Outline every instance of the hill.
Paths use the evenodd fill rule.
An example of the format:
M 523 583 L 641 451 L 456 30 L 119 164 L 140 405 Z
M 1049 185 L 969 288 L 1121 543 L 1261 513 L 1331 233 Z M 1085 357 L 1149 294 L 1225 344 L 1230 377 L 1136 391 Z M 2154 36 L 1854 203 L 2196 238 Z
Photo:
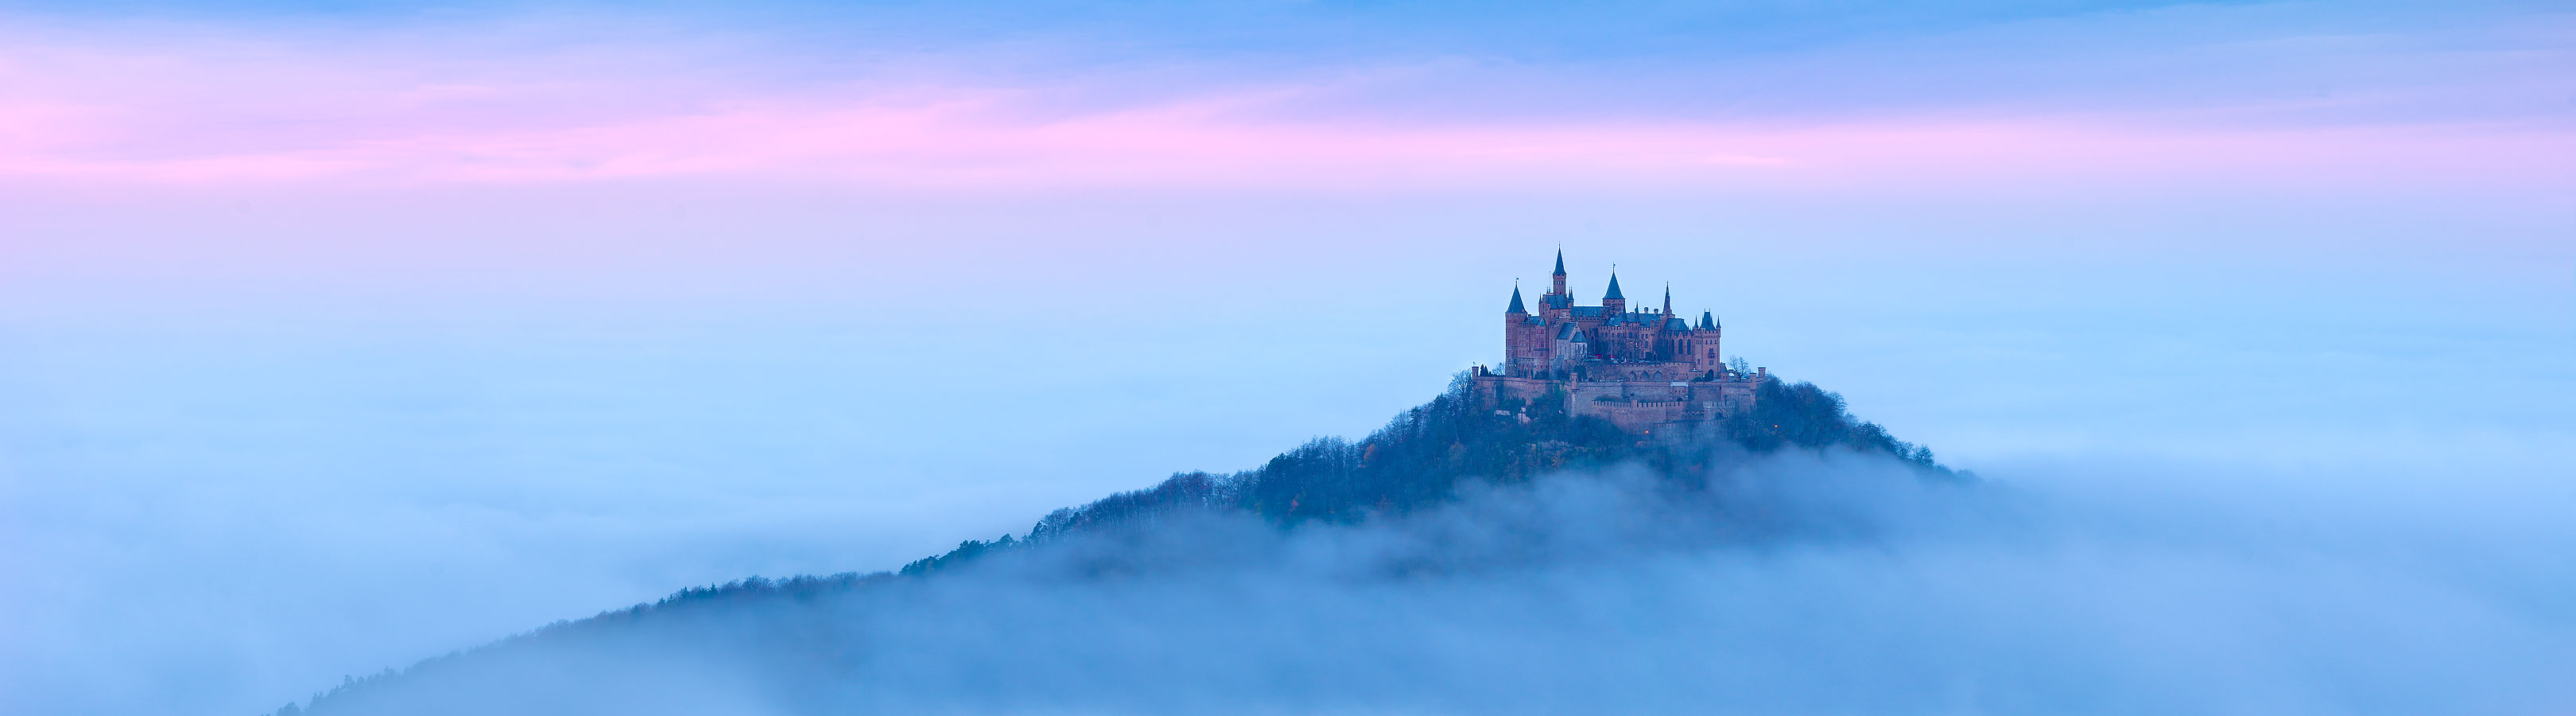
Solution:
M 1840 396 L 1807 383 L 1763 382 L 1756 408 L 1692 435 L 1633 436 L 1599 420 L 1531 404 L 1500 413 L 1477 403 L 1465 378 L 1361 440 L 1318 438 L 1240 473 L 1179 473 L 1157 485 L 1049 513 L 1024 534 L 970 541 L 892 572 L 742 581 L 683 590 L 657 602 L 552 625 L 512 639 L 346 683 L 279 714 L 1024 712 L 1043 711 L 1178 712 L 1386 708 L 1424 697 L 1379 676 L 1458 657 L 1401 658 L 1421 640 L 1386 635 L 1442 622 L 1442 615 L 1397 616 L 1352 593 L 1388 589 L 1392 603 L 1407 604 L 1466 585 L 1520 608 L 1531 595 L 1491 583 L 1574 570 L 1613 570 L 1590 577 L 1603 584 L 1629 580 L 1635 556 L 1722 542 L 1754 542 L 1812 526 L 1814 515 L 1767 485 L 1747 485 L 1748 468 L 1783 454 L 1835 455 L 1936 484 L 1970 479 L 1934 463 L 1931 452 L 1848 415 Z M 1315 658 L 1393 660 L 1386 671 L 1298 665 Z M 1332 647 L 1279 639 L 1265 624 L 1335 635 Z M 1273 647 L 1240 661 L 1210 657 L 1254 642 Z M 1476 634 L 1521 628 L 1510 622 L 1453 628 Z M 1534 703 L 1510 698 L 1477 709 L 1511 711 Z M 1455 693 L 1418 708 L 1462 708 Z

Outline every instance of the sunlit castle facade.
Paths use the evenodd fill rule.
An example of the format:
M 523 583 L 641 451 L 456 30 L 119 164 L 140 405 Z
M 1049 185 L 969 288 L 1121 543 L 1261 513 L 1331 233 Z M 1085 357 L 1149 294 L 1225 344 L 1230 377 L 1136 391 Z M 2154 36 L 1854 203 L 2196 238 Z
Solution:
M 1720 350 L 1721 325 L 1713 313 L 1704 311 L 1695 321 L 1673 311 L 1670 287 L 1665 288 L 1662 308 L 1629 309 L 1614 270 L 1600 306 L 1575 306 L 1561 252 L 1557 256 L 1550 292 L 1537 297 L 1534 312 L 1516 285 L 1504 317 L 1504 355 L 1497 367 L 1478 366 L 1471 371 L 1482 395 L 1498 404 L 1513 401 L 1562 400 L 1568 413 L 1601 417 L 1631 432 L 1650 433 L 1660 426 L 1707 422 L 1750 407 L 1758 384 L 1767 371 L 1730 368 Z

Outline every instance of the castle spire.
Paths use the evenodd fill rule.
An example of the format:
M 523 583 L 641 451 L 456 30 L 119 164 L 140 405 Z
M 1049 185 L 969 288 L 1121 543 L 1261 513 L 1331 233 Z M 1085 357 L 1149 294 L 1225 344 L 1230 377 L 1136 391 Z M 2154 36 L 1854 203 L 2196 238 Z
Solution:
M 1664 291 L 1664 298 L 1662 314 L 1668 316 L 1672 314 L 1672 303 L 1669 282 L 1667 282 Z
M 1627 303 L 1621 290 L 1616 276 L 1614 264 L 1607 292 L 1602 302 L 1604 317 L 1607 322 L 1616 323 L 1626 320 L 1623 316 L 1627 313 Z
M 1712 312 L 1704 312 L 1700 320 L 1700 329 L 1712 329 L 1716 327 L 1714 318 Z
M 1507 314 L 1526 314 L 1526 312 L 1522 298 L 1516 282 L 1515 283 L 1510 303 L 1507 309 Z
M 1563 264 L 1562 249 L 1561 244 L 1557 252 L 1555 266 L 1552 276 L 1552 287 L 1550 295 L 1559 296 L 1570 296 L 1567 286 L 1567 275 Z M 1548 305 L 1552 308 L 1570 305 L 1570 301 L 1562 304 L 1551 301 Z

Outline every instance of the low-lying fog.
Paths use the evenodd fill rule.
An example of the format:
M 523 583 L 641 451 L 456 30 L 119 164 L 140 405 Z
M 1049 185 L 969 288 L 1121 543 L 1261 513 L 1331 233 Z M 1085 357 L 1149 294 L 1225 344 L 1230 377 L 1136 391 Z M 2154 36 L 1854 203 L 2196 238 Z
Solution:
M 1240 470 L 1317 434 L 1362 435 L 1491 353 L 1510 276 L 1543 272 L 1552 240 L 1528 235 L 1529 257 L 1485 255 L 1510 226 L 1414 227 L 1452 243 L 1306 246 L 1297 236 L 1363 236 L 1343 219 L 1279 225 L 1264 242 L 1181 262 L 1150 241 L 1039 254 L 914 252 L 895 273 L 846 257 L 770 283 L 723 263 L 638 275 L 647 288 L 494 289 L 453 277 L 369 291 L 203 278 L 149 296 L 90 286 L 10 285 L 0 334 L 0 713 L 247 716 L 363 675 L 701 585 L 742 578 L 889 569 L 968 539 L 1022 532 L 1040 515 L 1187 469 Z M 1622 258 L 1622 280 L 1640 288 L 1672 279 L 1679 309 L 1720 313 L 1730 353 L 1849 395 L 1853 411 L 1985 477 L 1979 500 L 1848 489 L 1803 498 L 1874 519 L 1863 534 L 1589 559 L 1581 550 L 1538 569 L 1356 583 L 1295 559 L 1283 576 L 1233 572 L 1094 586 L 963 582 L 916 594 L 917 622 L 874 624 L 871 638 L 917 651 L 924 698 L 968 688 L 971 669 L 1021 669 L 1021 688 L 1087 689 L 1097 703 L 1231 712 L 1229 693 L 1290 709 L 1659 707 L 1717 698 L 1753 710 L 2565 713 L 2576 586 L 2569 483 L 2576 348 L 2563 274 L 2499 270 L 2513 246 L 2454 262 L 2319 264 L 2286 248 L 2163 259 L 2162 248 L 2054 249 L 2032 238 L 2026 265 L 1854 245 L 1748 243 L 1725 258 L 1767 270 L 1689 270 Z M 1611 496 L 1494 503 L 1576 513 L 1562 531 L 1657 529 Z M 1705 254 L 1705 241 L 1645 220 L 1600 230 L 1663 240 L 1619 247 L 1624 256 Z M 1412 533 L 1367 528 L 1294 542 L 1332 555 L 1401 548 Z M 1235 212 L 1153 214 L 1157 236 L 1210 236 Z M 1568 243 L 1569 262 L 1588 292 L 1616 256 Z M 1053 320 L 1156 305 L 1160 318 L 1113 327 Z M 2443 222 L 2387 223 L 2378 251 Z M 1791 233 L 1822 214 L 1783 210 L 1765 226 Z M 1148 681 L 1174 685 L 1151 698 L 1107 691 Z M 1029 705 L 1032 692 L 1001 690 L 996 706 Z M 327 221 L 354 236 L 374 217 Z M 1474 528 L 1515 539 L 1511 519 Z M 2052 218 L 2069 233 L 2096 217 Z
M 1789 454 L 1717 476 L 1712 493 L 1673 493 L 1638 469 L 1558 475 L 1529 486 L 1471 489 L 1448 508 L 1365 524 L 1278 531 L 1242 516 L 1179 520 L 1136 535 L 1080 538 L 989 558 L 916 582 L 785 597 L 735 596 L 655 613 L 612 634 L 572 634 L 480 654 L 328 702 L 316 714 L 1295 713 L 2375 713 L 2554 713 L 2576 703 L 2576 593 L 2562 568 L 2576 532 L 2546 512 L 2450 498 L 2389 505 L 2327 493 L 2263 496 L 2206 486 L 2125 494 L 1926 484 L 1886 459 Z

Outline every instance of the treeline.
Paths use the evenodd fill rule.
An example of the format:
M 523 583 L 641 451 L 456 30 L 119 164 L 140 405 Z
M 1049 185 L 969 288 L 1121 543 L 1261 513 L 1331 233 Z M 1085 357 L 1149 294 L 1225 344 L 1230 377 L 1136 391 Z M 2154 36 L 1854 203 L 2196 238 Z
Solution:
M 1464 480 L 1517 483 L 1550 471 L 1638 462 L 1673 480 L 1692 483 L 1730 461 L 1792 447 L 1813 450 L 1843 449 L 1887 455 L 1916 466 L 1928 479 L 1958 479 L 1961 475 L 1935 462 L 1931 449 L 1896 439 L 1881 426 L 1850 416 L 1843 397 L 1807 382 L 1787 383 L 1773 377 L 1758 385 L 1755 408 L 1691 434 L 1644 437 L 1631 435 L 1598 418 L 1568 415 L 1559 399 L 1502 402 L 1503 415 L 1479 403 L 1471 381 L 1462 373 L 1441 396 L 1403 413 L 1364 439 L 1318 438 L 1273 458 L 1260 467 L 1228 474 L 1180 472 L 1155 487 L 1115 494 L 1080 507 L 1058 509 L 1038 521 L 1026 536 L 966 541 L 953 551 L 905 565 L 903 574 L 922 574 L 1002 550 L 1099 530 L 1143 528 L 1184 513 L 1206 510 L 1243 510 L 1285 526 L 1313 520 L 1352 521 L 1376 513 L 1399 513 L 1445 501 Z
M 1789 385 L 1773 377 L 1758 386 L 1755 409 L 1725 421 L 1725 436 L 1751 450 L 1768 453 L 1788 445 L 1818 450 L 1837 447 L 1892 455 L 1933 475 L 1955 479 L 1959 474 L 1935 462 L 1931 449 L 1897 439 L 1876 423 L 1860 421 L 1849 414 L 1842 396 L 1805 381 Z

